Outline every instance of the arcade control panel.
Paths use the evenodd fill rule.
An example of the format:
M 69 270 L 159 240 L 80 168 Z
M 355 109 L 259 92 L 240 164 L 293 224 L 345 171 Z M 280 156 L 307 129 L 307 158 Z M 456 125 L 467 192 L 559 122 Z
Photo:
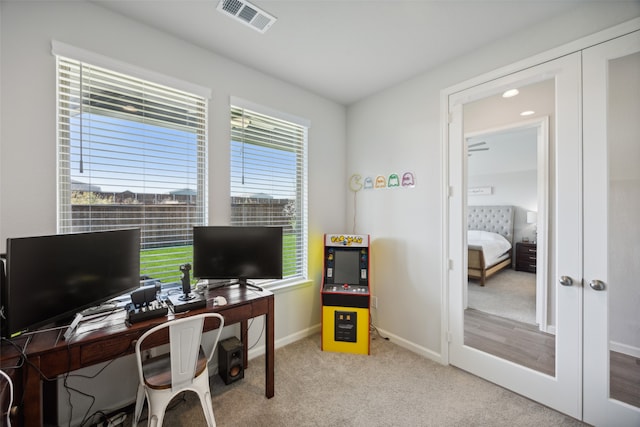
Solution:
M 369 286 L 354 285 L 344 284 L 342 285 L 325 285 L 323 289 L 324 292 L 333 292 L 348 293 L 365 294 L 369 294 Z

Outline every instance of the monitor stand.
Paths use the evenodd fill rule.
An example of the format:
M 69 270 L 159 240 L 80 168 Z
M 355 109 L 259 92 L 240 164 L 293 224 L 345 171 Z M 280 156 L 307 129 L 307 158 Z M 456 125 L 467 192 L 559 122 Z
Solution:
M 227 282 L 219 281 L 213 282 L 209 282 L 206 287 L 210 290 L 213 289 L 238 285 L 242 287 L 250 288 L 259 291 L 263 291 L 263 288 L 251 282 L 246 279 L 238 279 Z
M 240 278 L 242 279 L 237 279 L 236 281 L 232 281 L 228 284 L 225 286 L 229 286 L 237 284 L 241 287 L 249 288 L 254 290 L 263 291 L 263 288 L 253 283 L 246 279 Z

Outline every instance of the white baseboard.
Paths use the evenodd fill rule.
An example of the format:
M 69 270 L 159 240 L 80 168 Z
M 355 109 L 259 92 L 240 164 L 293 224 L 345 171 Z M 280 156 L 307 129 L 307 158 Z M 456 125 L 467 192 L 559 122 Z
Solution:
M 378 328 L 381 336 L 388 337 L 390 341 L 408 350 L 441 364 L 446 364 L 446 362 L 442 360 L 442 355 L 426 348 L 418 345 L 382 329 Z M 320 332 L 321 328 L 321 323 L 313 326 L 277 340 L 274 345 L 276 349 L 287 345 L 312 335 Z M 249 360 L 262 355 L 265 353 L 265 349 L 264 344 L 260 346 L 250 350 L 248 356 Z
M 441 364 L 447 364 L 447 362 L 443 360 L 442 353 L 437 353 L 424 347 L 419 346 L 412 342 L 390 333 L 382 329 L 378 328 L 381 336 L 387 337 L 394 343 L 404 348 L 417 354 Z
M 621 343 L 612 341 L 610 344 L 610 350 L 627 355 L 633 357 L 640 358 L 640 348 Z
M 313 326 L 282 338 L 276 340 L 274 344 L 276 349 L 280 348 L 304 338 L 309 336 L 320 332 L 321 326 L 322 325 L 318 324 Z M 248 355 L 248 359 L 250 360 L 261 355 L 265 354 L 265 345 L 261 343 L 261 345 L 249 350 Z

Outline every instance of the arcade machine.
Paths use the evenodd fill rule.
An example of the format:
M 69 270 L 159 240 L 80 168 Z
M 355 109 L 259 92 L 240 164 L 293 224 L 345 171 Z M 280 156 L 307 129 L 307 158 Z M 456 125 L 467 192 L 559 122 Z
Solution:
M 323 285 L 321 290 L 322 310 L 322 351 L 343 352 L 361 354 L 370 354 L 370 328 L 369 253 L 369 235 L 326 234 L 325 236 Z

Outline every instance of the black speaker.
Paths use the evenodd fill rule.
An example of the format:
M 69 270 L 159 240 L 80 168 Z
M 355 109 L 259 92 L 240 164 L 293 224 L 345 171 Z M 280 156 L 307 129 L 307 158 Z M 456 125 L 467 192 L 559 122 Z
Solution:
M 243 349 L 241 341 L 237 337 L 232 337 L 219 342 L 218 357 L 219 374 L 225 384 L 229 384 L 240 379 L 244 378 Z

